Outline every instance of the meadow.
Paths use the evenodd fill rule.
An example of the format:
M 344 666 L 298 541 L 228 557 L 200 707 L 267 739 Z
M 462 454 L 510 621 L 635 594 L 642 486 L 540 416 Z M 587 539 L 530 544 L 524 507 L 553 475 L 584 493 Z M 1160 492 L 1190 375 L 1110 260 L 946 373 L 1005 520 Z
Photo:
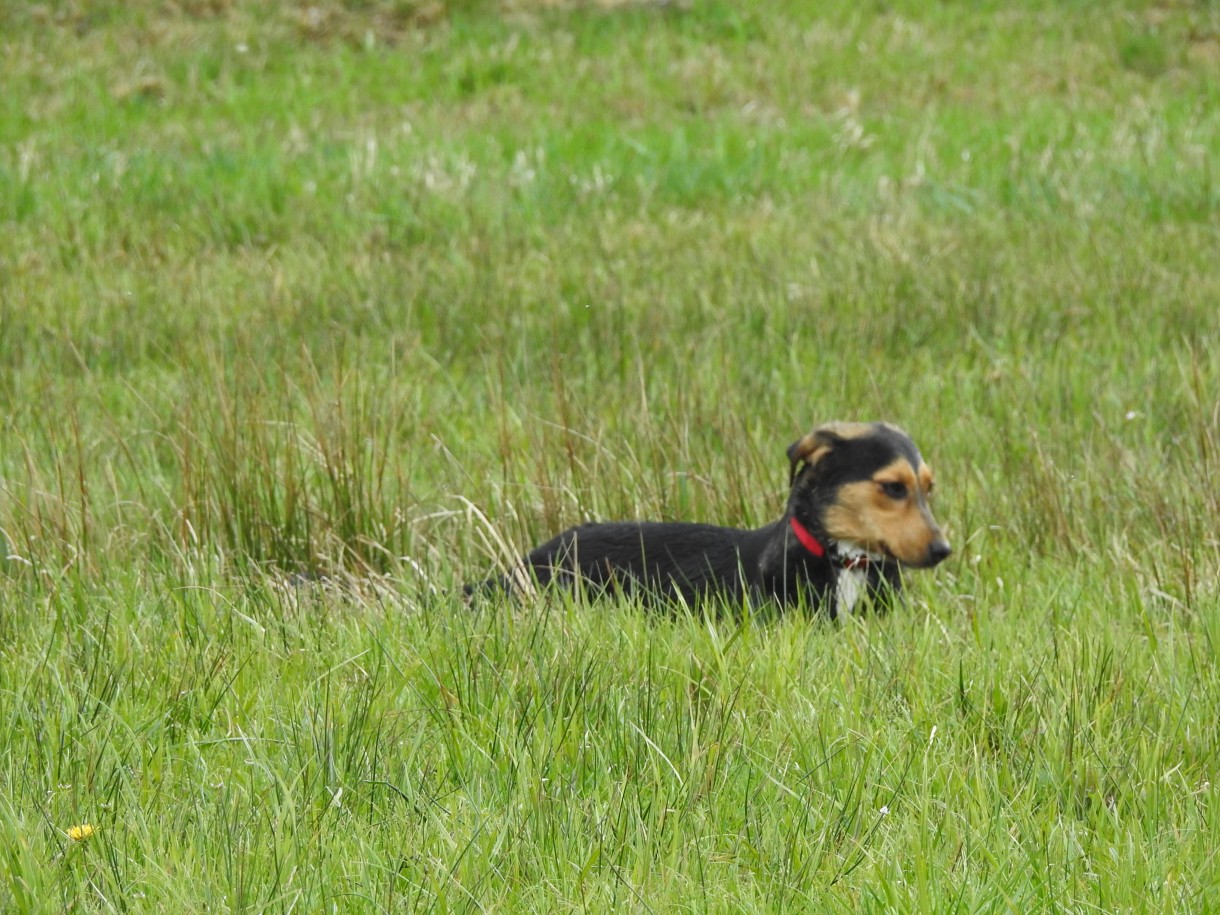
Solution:
M 280 5 L 244 0 L 55 0 L 0 8 L 0 910 L 19 912 L 1220 912 L 1220 9 L 1208 2 L 1023 3 L 487 0 L 336 0 Z M 727 605 L 658 618 L 625 601 L 461 602 L 457 589 L 564 527 L 586 519 L 657 518 L 756 526 L 778 518 L 787 491 L 786 445 L 823 420 L 878 418 L 909 429 L 938 475 L 937 512 L 956 548 L 947 564 L 912 578 L 906 602 L 884 618 L 775 618 Z

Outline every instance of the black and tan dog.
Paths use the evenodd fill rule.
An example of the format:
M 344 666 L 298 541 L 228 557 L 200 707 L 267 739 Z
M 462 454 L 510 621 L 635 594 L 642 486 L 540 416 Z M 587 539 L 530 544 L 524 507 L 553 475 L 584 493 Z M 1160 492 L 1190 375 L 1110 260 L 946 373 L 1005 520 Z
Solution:
M 901 567 L 933 567 L 949 555 L 950 546 L 929 510 L 928 498 L 933 486 L 933 475 L 911 439 L 902 430 L 885 423 L 832 423 L 818 427 L 789 447 L 790 494 L 783 518 L 754 531 L 693 523 L 634 522 L 592 523 L 572 528 L 530 552 L 510 575 L 484 583 L 488 587 L 528 594 L 535 585 L 580 585 L 588 592 L 618 591 L 664 602 L 684 602 L 693 607 L 707 598 L 825 608 L 831 617 L 852 611 L 861 595 L 867 593 L 882 611 L 901 586 Z

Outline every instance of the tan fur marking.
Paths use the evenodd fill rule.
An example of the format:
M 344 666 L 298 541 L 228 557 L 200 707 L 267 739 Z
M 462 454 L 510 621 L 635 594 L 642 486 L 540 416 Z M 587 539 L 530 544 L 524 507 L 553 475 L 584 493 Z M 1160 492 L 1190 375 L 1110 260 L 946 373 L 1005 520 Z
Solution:
M 888 554 L 909 565 L 926 564 L 932 544 L 942 538 L 941 530 L 930 514 L 925 497 L 931 478 L 926 466 L 921 466 L 918 478 L 916 472 L 905 459 L 899 459 L 877 472 L 872 479 L 844 485 L 838 490 L 836 503 L 828 509 L 826 516 L 827 533 L 836 540 L 850 542 L 868 551 Z M 888 482 L 902 483 L 908 487 L 909 495 L 905 500 L 894 500 L 885 495 L 879 484 Z
M 802 461 L 813 463 L 831 448 L 831 443 L 819 439 L 815 431 L 804 436 L 790 448 L 790 458 L 793 462 Z
M 812 467 L 840 441 L 861 438 L 874 432 L 873 424 L 853 422 L 835 422 L 822 423 L 789 447 L 787 452 L 790 462 L 790 479 L 794 479 L 801 463 Z
M 818 427 L 810 434 L 826 433 L 847 440 L 862 438 L 873 434 L 873 424 L 868 423 L 832 421 Z
M 877 472 L 873 478 L 876 483 L 901 483 L 907 487 L 912 493 L 916 487 L 916 477 L 909 464 L 905 459 L 898 459 Z
M 832 422 L 818 426 L 789 447 L 787 451 L 790 462 L 790 481 L 794 480 L 800 465 L 813 466 L 834 447 L 836 441 L 863 436 L 869 431 L 869 425 L 861 423 Z

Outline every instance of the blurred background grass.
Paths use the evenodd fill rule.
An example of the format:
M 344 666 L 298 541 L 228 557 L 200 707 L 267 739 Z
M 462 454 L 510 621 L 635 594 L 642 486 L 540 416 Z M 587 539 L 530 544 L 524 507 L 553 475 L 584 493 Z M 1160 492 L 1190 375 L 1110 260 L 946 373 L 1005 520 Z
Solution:
M 1205 8 L 955 10 L 930 5 L 757 8 L 735 4 L 477 5 L 350 3 L 272 7 L 232 2 L 169 9 L 143 4 L 56 4 L 9 9 L 3 193 L 6 214 L 3 396 L 8 447 L 9 538 L 84 549 L 90 522 L 111 555 L 129 537 L 139 552 L 186 529 L 236 552 L 291 565 L 388 561 L 460 532 L 409 529 L 464 496 L 505 521 L 515 542 L 583 517 L 648 513 L 758 524 L 782 498 L 781 448 L 812 421 L 880 415 L 911 427 L 935 462 L 949 462 L 948 498 L 981 502 L 981 516 L 1011 520 L 1014 540 L 1066 549 L 1141 527 L 1141 539 L 1198 539 L 1199 500 L 1214 508 L 1214 487 L 1175 486 L 1175 463 L 1208 480 L 1215 370 L 1215 21 Z

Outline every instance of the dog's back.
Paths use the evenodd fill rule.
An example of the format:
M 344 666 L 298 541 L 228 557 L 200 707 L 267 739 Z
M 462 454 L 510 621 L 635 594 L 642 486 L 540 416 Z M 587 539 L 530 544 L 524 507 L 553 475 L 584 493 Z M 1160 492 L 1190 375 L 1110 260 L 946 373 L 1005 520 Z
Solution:
M 524 559 L 528 569 L 539 584 L 573 584 L 579 580 L 596 591 L 644 592 L 664 598 L 681 598 L 691 604 L 715 590 L 730 598 L 741 597 L 743 582 L 742 570 L 757 561 L 750 548 L 749 531 L 698 523 L 664 522 L 588 523 L 568 530 L 530 552 Z

